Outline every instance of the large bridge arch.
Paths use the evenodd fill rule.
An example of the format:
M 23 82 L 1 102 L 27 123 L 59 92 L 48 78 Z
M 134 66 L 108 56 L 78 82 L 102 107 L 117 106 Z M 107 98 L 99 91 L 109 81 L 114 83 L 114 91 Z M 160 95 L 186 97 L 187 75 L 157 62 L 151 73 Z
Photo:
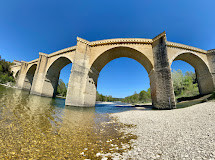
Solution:
M 42 93 L 43 96 L 51 97 L 55 97 L 58 84 L 59 77 L 60 75 L 60 71 L 67 65 L 73 62 L 72 61 L 70 58 L 69 58 L 65 56 L 60 56 L 51 62 L 50 65 L 47 66 L 45 73 L 45 79 L 43 84 Z
M 141 52 L 133 48 L 125 46 L 121 46 L 117 47 L 114 47 L 105 51 L 100 53 L 90 66 L 90 69 L 88 73 L 88 77 L 85 93 L 85 100 L 91 100 L 91 102 L 89 103 L 93 104 L 95 103 L 96 97 L 97 83 L 100 71 L 102 70 L 104 66 L 113 60 L 119 58 L 125 57 L 133 59 L 140 63 L 146 70 L 148 73 L 149 74 L 153 68 L 152 62 L 146 56 L 144 53 L 145 52 Z
M 90 68 L 92 68 L 96 69 L 99 73 L 105 65 L 111 61 L 117 58 L 125 57 L 134 59 L 135 60 L 141 64 L 142 64 L 145 69 L 146 69 L 149 74 L 150 72 L 153 67 L 153 62 L 149 60 L 149 59 L 143 51 L 139 51 L 135 48 L 134 48 L 127 46 L 116 46 L 118 47 L 113 47 L 104 51 L 99 53 L 98 55 L 90 65 Z
M 194 52 L 182 51 L 184 52 L 179 52 L 172 58 L 170 62 L 170 67 L 172 63 L 172 62 L 177 60 L 181 60 L 188 63 L 189 64 L 194 67 L 194 68 L 196 72 L 198 83 L 199 90 L 200 94 L 205 95 L 203 94 L 208 94 L 212 92 L 213 92 L 214 88 L 213 79 L 211 74 L 210 71 L 209 67 L 203 59 L 199 55 Z

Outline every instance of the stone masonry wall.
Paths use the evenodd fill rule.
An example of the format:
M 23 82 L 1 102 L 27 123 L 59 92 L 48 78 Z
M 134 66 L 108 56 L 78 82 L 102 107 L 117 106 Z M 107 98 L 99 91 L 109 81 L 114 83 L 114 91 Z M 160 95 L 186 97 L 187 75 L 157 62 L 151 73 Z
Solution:
M 167 54 L 166 41 L 166 37 L 165 33 L 161 33 L 163 34 L 159 35 L 153 39 L 152 48 L 153 48 L 154 62 L 154 71 L 150 74 L 150 78 L 152 82 L 151 84 L 152 92 L 152 98 L 154 107 L 158 108 L 159 109 L 171 109 L 176 107 L 172 79 L 171 75 L 171 71 Z

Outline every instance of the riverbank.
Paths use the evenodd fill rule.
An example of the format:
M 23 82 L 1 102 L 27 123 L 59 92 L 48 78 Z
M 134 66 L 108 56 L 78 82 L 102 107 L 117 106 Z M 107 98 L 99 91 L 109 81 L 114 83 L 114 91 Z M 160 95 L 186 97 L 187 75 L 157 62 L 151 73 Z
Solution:
M 5 84 L 1 83 L 0 84 L 1 85 L 7 87 L 13 88 L 17 88 L 14 83 L 9 82 Z
M 215 118 L 215 101 L 210 101 L 185 108 L 181 109 L 169 110 L 131 110 L 129 111 L 111 114 L 111 115 L 123 123 L 137 126 L 126 130 L 125 132 L 129 132 L 138 136 L 137 141 L 136 139 L 132 145 L 133 149 L 127 153 L 123 153 L 123 158 L 126 159 L 132 158 L 130 159 L 215 159 L 215 124 L 214 126 Z

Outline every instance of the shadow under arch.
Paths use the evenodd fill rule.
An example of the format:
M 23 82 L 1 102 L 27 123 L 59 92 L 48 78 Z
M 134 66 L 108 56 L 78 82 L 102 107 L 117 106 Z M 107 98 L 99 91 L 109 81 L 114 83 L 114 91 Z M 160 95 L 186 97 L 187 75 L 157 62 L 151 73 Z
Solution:
M 114 47 L 116 48 L 112 48 L 100 54 L 95 60 L 92 64 L 89 71 L 88 76 L 89 79 L 86 86 L 86 90 L 85 92 L 89 95 L 85 96 L 85 101 L 89 101 L 89 99 L 92 99 L 92 102 L 90 102 L 91 104 L 95 103 L 96 99 L 97 82 L 98 80 L 99 74 L 103 67 L 108 63 L 113 60 L 118 58 L 125 57 L 133 59 L 140 63 L 146 70 L 148 74 L 150 73 L 153 68 L 153 66 L 150 60 L 141 52 L 129 47 Z
M 202 95 L 212 93 L 214 90 L 214 86 L 212 76 L 210 72 L 208 67 L 202 58 L 193 53 L 189 52 L 181 52 L 183 53 L 179 53 L 176 57 L 175 56 L 171 63 L 172 65 L 172 62 L 177 60 L 181 60 L 188 63 L 189 64 L 194 67 L 195 71 L 196 71 L 197 81 L 198 81 L 199 93 Z
M 53 62 L 49 67 L 46 72 L 45 77 L 45 82 L 44 80 L 42 95 L 48 97 L 55 97 L 56 95 L 57 88 L 58 84 L 59 77 L 60 75 L 60 71 L 67 65 L 73 62 L 68 58 L 66 57 L 61 56 L 63 57 L 60 57 Z
M 31 90 L 31 88 L 33 81 L 34 76 L 37 66 L 37 64 L 32 64 L 34 65 L 30 66 L 26 73 L 26 74 L 23 87 L 24 90 Z

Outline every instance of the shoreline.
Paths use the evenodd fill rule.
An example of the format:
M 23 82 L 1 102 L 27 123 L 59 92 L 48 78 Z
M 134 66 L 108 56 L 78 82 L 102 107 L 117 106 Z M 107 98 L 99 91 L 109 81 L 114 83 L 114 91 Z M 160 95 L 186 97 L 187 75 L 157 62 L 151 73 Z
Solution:
M 17 90 L 17 88 L 14 84 L 14 86 L 9 83 L 3 84 L 4 83 L 0 83 L 0 85 L 11 88 L 16 88 Z
M 125 124 L 134 125 L 135 127 L 124 130 L 125 132 L 134 134 L 138 136 L 137 140 L 131 141 L 134 142 L 130 145 L 134 148 L 129 151 L 122 154 L 124 155 L 120 158 L 129 159 L 129 158 L 136 159 L 215 159 L 215 124 L 214 126 L 215 118 L 215 101 L 211 101 L 203 103 L 197 104 L 190 107 L 180 109 L 170 110 L 133 110 L 117 113 L 109 114 L 120 122 Z

